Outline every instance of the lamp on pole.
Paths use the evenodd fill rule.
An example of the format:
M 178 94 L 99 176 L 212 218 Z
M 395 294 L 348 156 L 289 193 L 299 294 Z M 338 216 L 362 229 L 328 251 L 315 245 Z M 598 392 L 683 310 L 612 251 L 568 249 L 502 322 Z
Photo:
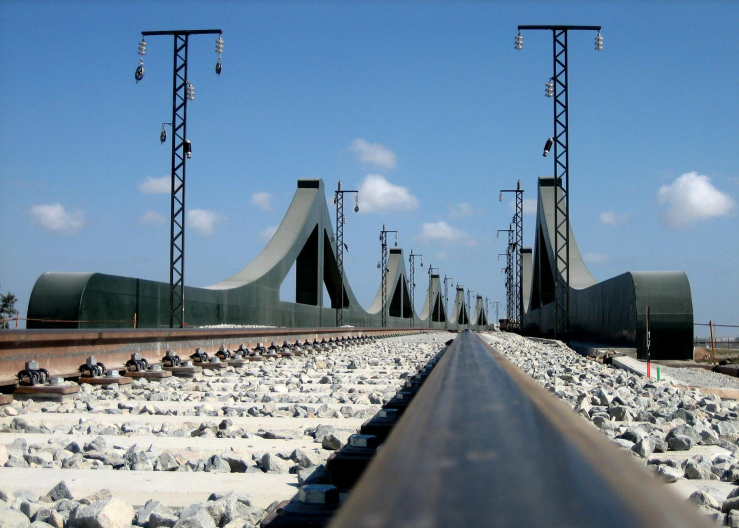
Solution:
M 345 297 L 344 280 L 343 255 L 345 248 L 348 252 L 348 247 L 344 242 L 343 231 L 347 220 L 344 214 L 344 193 L 355 193 L 355 205 L 354 210 L 356 214 L 359 210 L 359 192 L 356 190 L 342 190 L 341 181 L 339 181 L 335 193 L 334 202 L 336 206 L 336 255 L 339 278 L 336 288 L 336 327 L 343 327 L 343 309 L 346 303 Z
M 185 188 L 186 160 L 192 157 L 192 150 L 190 142 L 187 138 L 187 103 L 195 99 L 195 90 L 188 77 L 188 45 L 190 35 L 219 34 L 216 44 L 217 57 L 216 72 L 219 76 L 221 72 L 221 56 L 223 49 L 222 30 L 218 29 L 201 30 L 142 31 L 142 40 L 139 44 L 139 63 L 135 71 L 135 78 L 137 83 L 143 79 L 145 72 L 143 61 L 147 46 L 145 38 L 149 36 L 173 36 L 174 48 L 172 122 L 163 124 L 159 139 L 163 144 L 166 139 L 165 124 L 172 126 L 171 166 L 171 206 L 170 241 L 169 328 L 184 327 L 185 321 L 184 287 L 185 221 Z
M 486 295 L 484 302 L 485 308 L 486 322 L 486 326 L 489 325 L 489 320 L 486 319 L 489 317 L 489 309 L 488 304 L 489 306 L 489 300 L 487 296 Z
M 433 267 L 430 264 L 428 271 L 429 277 L 428 296 L 429 304 L 428 302 L 429 308 L 429 328 L 431 328 L 432 324 L 434 309 L 440 300 L 437 294 L 435 306 L 432 308 L 431 304 L 432 300 L 432 273 L 434 269 L 439 273 L 439 268 Z
M 412 248 L 409 256 L 410 272 L 410 288 L 411 312 L 411 327 L 414 327 L 414 316 L 415 314 L 413 308 L 415 301 L 415 258 L 420 256 L 420 266 L 423 267 L 423 254 L 414 254 Z
M 552 32 L 553 46 L 553 74 L 546 85 L 545 96 L 554 98 L 554 125 L 553 136 L 547 140 L 543 155 L 547 155 L 553 146 L 554 152 L 554 219 L 555 235 L 554 239 L 555 277 L 554 285 L 555 293 L 555 309 L 554 338 L 566 339 L 569 332 L 570 241 L 569 230 L 569 151 L 568 134 L 569 130 L 568 111 L 568 52 L 567 48 L 569 31 L 598 31 L 595 41 L 595 51 L 603 50 L 603 39 L 600 33 L 602 26 L 548 25 L 519 25 L 514 48 L 520 51 L 523 47 L 522 30 L 544 30 Z
M 515 214 L 513 219 L 513 223 L 515 231 L 515 272 L 513 275 L 513 289 L 514 293 L 513 302 L 513 306 L 516 322 L 516 326 L 519 330 L 523 325 L 523 281 L 522 283 L 523 269 L 522 251 L 523 241 L 523 191 L 520 180 L 518 180 L 516 189 L 502 189 L 500 192 L 500 200 L 502 203 L 503 197 L 503 193 L 515 193 Z
M 444 283 L 444 306 L 445 310 L 448 309 L 448 285 L 447 281 L 451 281 L 454 279 L 451 277 L 447 277 L 445 274 Z M 448 328 L 448 317 L 445 316 L 445 328 Z
M 472 291 L 469 289 L 467 289 L 467 316 L 468 320 L 467 322 L 468 328 L 470 327 L 472 323 L 471 316 L 471 303 L 470 298 Z
M 510 228 L 510 224 L 508 229 L 498 230 L 498 238 L 501 232 L 508 232 L 508 243 L 506 251 L 506 266 L 505 270 L 506 276 L 506 288 L 507 302 L 506 313 L 508 321 L 507 324 L 507 329 L 512 329 L 516 327 L 514 304 L 514 292 L 513 261 L 514 239 L 514 230 Z
M 382 271 L 381 293 L 382 305 L 382 314 L 381 319 L 383 328 L 387 326 L 387 314 L 386 310 L 387 298 L 387 274 L 388 270 L 387 265 L 388 252 L 387 247 L 387 233 L 395 233 L 395 245 L 397 248 L 398 242 L 398 232 L 393 230 L 387 230 L 384 223 L 380 234 L 381 248 L 382 250 L 381 261 L 378 265 Z

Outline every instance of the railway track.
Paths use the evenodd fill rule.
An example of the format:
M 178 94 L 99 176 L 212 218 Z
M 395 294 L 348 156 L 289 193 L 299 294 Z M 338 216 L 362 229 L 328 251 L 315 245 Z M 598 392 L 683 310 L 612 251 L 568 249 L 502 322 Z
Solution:
M 100 489 L 103 480 L 113 496 L 140 507 L 155 499 L 163 502 L 132 513 L 131 520 L 152 528 L 159 526 L 252 526 L 266 513 L 262 526 L 373 526 L 702 526 L 695 509 L 671 496 L 643 467 L 472 333 L 464 331 L 447 349 L 441 346 L 451 335 L 440 333 L 379 339 L 365 345 L 276 358 L 219 371 L 206 369 L 193 379 L 150 381 L 135 379 L 130 388 L 87 385 L 76 399 L 58 403 L 14 403 L 18 415 L 3 417 L 0 441 L 7 453 L 31 446 L 22 456 L 30 468 L 4 467 L 0 473 L 0 492 L 28 489 L 41 496 L 63 479 L 77 500 Z M 71 460 L 86 467 L 53 467 L 59 449 L 79 456 Z M 57 528 L 81 526 L 82 505 Z M 216 506 L 237 511 L 241 517 L 216 513 Z

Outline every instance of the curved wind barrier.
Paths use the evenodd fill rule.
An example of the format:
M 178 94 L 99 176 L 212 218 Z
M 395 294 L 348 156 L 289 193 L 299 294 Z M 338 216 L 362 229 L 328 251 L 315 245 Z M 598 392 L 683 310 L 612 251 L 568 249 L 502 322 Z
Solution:
M 693 359 L 693 310 L 690 286 L 686 273 L 679 271 L 649 272 L 628 272 L 602 282 L 596 282 L 583 261 L 570 224 L 570 243 L 569 340 L 599 345 L 606 345 L 636 349 L 638 358 L 647 359 L 647 307 L 650 307 L 651 359 Z M 532 266 L 524 259 L 524 290 L 531 293 L 523 298 L 525 308 L 523 332 L 530 335 L 552 336 L 554 332 L 555 274 L 560 274 L 561 267 L 554 268 L 554 201 L 555 183 L 553 178 L 539 178 L 535 245 Z M 530 275 L 526 271 L 532 267 L 534 272 Z M 561 195 L 561 187 L 555 188 Z
M 335 310 L 343 302 L 344 324 L 360 327 L 378 327 L 382 325 L 382 287 L 367 311 L 360 306 L 344 274 L 344 299 L 335 298 L 339 279 L 334 235 L 326 201 L 323 181 L 318 179 L 298 179 L 297 191 L 277 231 L 262 252 L 242 270 L 226 280 L 205 288 L 185 287 L 185 320 L 189 326 L 220 324 L 248 324 L 298 328 L 336 326 Z M 165 328 L 169 326 L 169 284 L 141 279 L 94 273 L 46 273 L 38 279 L 33 289 L 28 308 L 29 328 L 131 328 L 135 319 L 138 328 Z M 456 318 L 447 321 L 446 310 L 439 292 L 439 277 L 432 277 L 431 295 L 427 295 L 421 315 L 417 315 L 410 299 L 403 250 L 393 247 L 389 252 L 387 276 L 386 306 L 388 327 L 448 328 L 457 330 Z M 282 301 L 279 297 L 281 285 L 295 263 L 295 303 Z M 330 295 L 330 306 L 324 306 L 323 286 Z

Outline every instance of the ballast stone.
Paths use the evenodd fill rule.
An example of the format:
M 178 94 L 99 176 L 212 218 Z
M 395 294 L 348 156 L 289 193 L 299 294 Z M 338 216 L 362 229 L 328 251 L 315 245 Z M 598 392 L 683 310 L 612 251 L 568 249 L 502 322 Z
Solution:
M 133 521 L 135 514 L 133 507 L 120 500 L 115 498 L 111 498 L 103 501 L 99 501 L 83 507 L 81 506 L 76 513 L 74 520 L 70 517 L 70 528 L 126 528 L 130 527 Z

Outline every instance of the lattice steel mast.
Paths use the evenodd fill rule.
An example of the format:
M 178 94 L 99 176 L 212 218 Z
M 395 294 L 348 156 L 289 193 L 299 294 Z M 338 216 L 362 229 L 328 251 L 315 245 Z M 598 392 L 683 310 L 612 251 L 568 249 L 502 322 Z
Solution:
M 423 254 L 414 254 L 412 248 L 409 257 L 410 271 L 410 282 L 409 287 L 410 291 L 411 311 L 411 327 L 415 326 L 414 316 L 415 314 L 413 307 L 415 303 L 415 258 L 420 256 L 420 264 L 423 268 Z
M 185 203 L 186 159 L 191 158 L 191 146 L 187 136 L 187 102 L 195 98 L 194 88 L 188 77 L 188 47 L 190 35 L 218 34 L 219 38 L 216 42 L 216 52 L 219 56 L 215 71 L 220 76 L 221 68 L 221 54 L 223 50 L 222 30 L 218 29 L 201 30 L 142 31 L 142 41 L 139 46 L 139 53 L 142 57 L 136 70 L 135 77 L 137 82 L 144 78 L 143 56 L 146 52 L 145 36 L 173 35 L 174 47 L 173 71 L 172 134 L 171 161 L 171 211 L 170 234 L 170 283 L 169 287 L 170 307 L 169 326 L 182 328 L 185 324 L 184 276 L 185 270 Z M 163 124 L 160 138 L 163 143 L 166 139 L 166 133 Z
M 523 191 L 520 180 L 518 180 L 516 189 L 504 189 L 500 191 L 500 200 L 502 203 L 503 193 L 511 192 L 515 194 L 515 214 L 513 218 L 513 224 L 515 227 L 515 273 L 512 275 L 514 279 L 513 284 L 514 297 L 513 302 L 513 312 L 515 319 L 514 327 L 519 330 L 523 327 L 523 261 L 522 257 L 523 237 Z
M 387 264 L 388 255 L 387 244 L 387 233 L 395 233 L 395 246 L 397 247 L 398 232 L 394 230 L 387 230 L 384 223 L 380 234 L 380 238 L 382 251 L 381 262 L 377 264 L 379 268 L 381 265 L 382 275 L 381 291 L 382 309 L 382 314 L 381 318 L 382 322 L 382 327 L 387 327 L 387 312 L 386 308 L 387 304 L 387 275 L 388 271 Z
M 497 236 L 499 237 L 501 232 L 508 232 L 508 242 L 505 254 L 499 254 L 498 256 L 506 255 L 506 266 L 503 270 L 506 275 L 506 308 L 507 330 L 515 328 L 515 291 L 514 286 L 515 282 L 514 277 L 513 255 L 514 241 L 514 231 L 509 223 L 509 229 L 498 230 Z
M 447 281 L 451 281 L 454 279 L 451 277 L 447 277 L 445 274 L 444 283 L 444 298 L 445 320 L 445 328 L 448 328 L 448 316 L 446 310 L 448 310 L 448 285 Z
M 343 260 L 343 254 L 346 248 L 348 252 L 348 246 L 344 243 L 343 230 L 346 220 L 343 202 L 345 193 L 357 193 L 355 198 L 356 204 L 354 209 L 355 213 L 359 211 L 359 195 L 357 190 L 342 190 L 341 181 L 339 181 L 337 189 L 335 192 L 334 202 L 336 206 L 336 255 L 339 278 L 336 288 L 336 327 L 343 327 L 343 309 L 345 305 L 344 273 Z
M 554 215 L 555 235 L 554 246 L 555 268 L 554 278 L 555 294 L 555 314 L 554 337 L 566 340 L 569 333 L 570 320 L 569 315 L 570 252 L 569 205 L 569 149 L 568 134 L 569 130 L 568 111 L 568 54 L 567 49 L 568 31 L 578 30 L 599 31 L 595 41 L 595 51 L 602 50 L 601 26 L 535 25 L 519 25 L 515 48 L 522 49 L 523 36 L 519 33 L 523 30 L 547 30 L 552 32 L 553 44 L 553 76 L 547 84 L 546 96 L 554 97 L 554 135 L 547 143 L 548 148 L 553 142 L 554 154 L 554 173 L 555 183 L 554 196 L 555 206 Z M 545 146 L 544 156 L 548 155 L 548 150 Z

